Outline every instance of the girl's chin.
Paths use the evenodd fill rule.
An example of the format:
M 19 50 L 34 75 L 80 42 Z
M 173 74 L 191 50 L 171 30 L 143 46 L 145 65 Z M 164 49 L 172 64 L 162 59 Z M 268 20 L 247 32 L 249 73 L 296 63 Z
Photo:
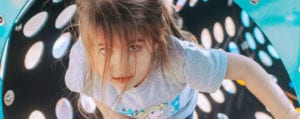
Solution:
M 113 86 L 115 88 L 120 92 L 132 89 L 133 87 L 134 89 L 134 85 L 130 85 L 129 83 L 129 85 L 125 84 L 120 83 L 122 84 L 118 83 L 114 83 Z M 126 85 L 127 85 L 127 86 L 126 87 Z

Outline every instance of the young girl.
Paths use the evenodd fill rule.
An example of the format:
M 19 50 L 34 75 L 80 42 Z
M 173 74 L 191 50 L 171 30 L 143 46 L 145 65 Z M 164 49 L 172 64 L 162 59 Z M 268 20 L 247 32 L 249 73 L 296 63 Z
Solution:
M 167 118 L 178 119 L 191 118 L 196 105 L 198 91 L 205 92 L 214 92 L 219 88 L 224 78 L 235 80 L 240 79 L 244 80 L 248 89 L 269 108 L 272 114 L 279 119 L 300 119 L 299 114 L 289 102 L 282 90 L 273 82 L 265 71 L 256 63 L 252 60 L 243 56 L 227 53 L 221 50 L 209 49 L 202 49 L 193 43 L 187 41 L 183 41 L 184 38 L 175 21 L 174 13 L 171 4 L 166 0 L 78 0 L 78 23 L 79 31 L 82 40 L 78 40 L 71 49 L 69 65 L 65 78 L 66 85 L 72 91 L 87 95 L 93 98 L 105 119 L 116 118 L 136 118 L 140 119 L 145 118 Z

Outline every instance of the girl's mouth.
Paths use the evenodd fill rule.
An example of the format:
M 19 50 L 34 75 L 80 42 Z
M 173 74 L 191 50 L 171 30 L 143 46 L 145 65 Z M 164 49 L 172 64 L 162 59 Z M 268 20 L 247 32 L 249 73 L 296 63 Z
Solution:
M 113 80 L 121 83 L 125 83 L 129 82 L 132 78 L 132 76 L 127 76 L 123 77 L 113 77 Z

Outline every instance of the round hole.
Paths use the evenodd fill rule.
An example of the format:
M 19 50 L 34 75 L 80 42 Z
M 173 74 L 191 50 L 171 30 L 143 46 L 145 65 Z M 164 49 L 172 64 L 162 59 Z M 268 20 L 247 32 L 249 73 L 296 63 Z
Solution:
M 81 95 L 80 99 L 80 103 L 85 112 L 90 113 L 94 113 L 96 109 L 96 105 L 93 99 L 92 98 L 85 95 Z
M 250 27 L 250 19 L 248 13 L 245 13 L 247 12 L 243 10 L 242 12 L 241 10 L 241 15 L 240 15 L 243 26 L 248 27 Z
M 175 7 L 176 12 L 179 12 L 183 7 L 187 1 L 188 0 L 177 0 Z
M 233 0 L 228 0 L 227 2 L 227 6 L 230 7 L 232 6 L 233 2 Z
M 224 113 L 218 113 L 217 115 L 218 119 L 229 119 L 229 117 Z
M 264 44 L 265 43 L 265 39 L 263 34 L 261 30 L 257 27 L 254 27 L 253 32 L 254 36 L 259 44 Z
M 233 83 L 234 82 L 228 79 L 226 81 L 225 79 L 222 83 L 223 88 L 225 89 L 227 93 L 231 94 L 235 94 L 237 90 L 235 84 Z
M 267 48 L 267 50 L 272 57 L 276 59 L 279 59 L 280 58 L 279 55 L 275 49 L 272 45 L 268 45 Z
M 258 119 L 273 119 L 270 115 L 264 112 L 263 112 L 257 111 L 259 112 L 255 112 L 255 118 Z
M 235 24 L 232 18 L 233 17 L 227 16 L 225 19 L 225 29 L 227 34 L 231 37 L 233 37 L 234 36 L 236 31 L 235 28 Z
M 220 89 L 219 88 L 216 92 L 212 93 L 210 93 L 210 95 L 214 101 L 220 104 L 224 103 L 225 99 L 224 95 Z
M 260 50 L 258 53 L 258 57 L 259 59 L 264 65 L 269 67 L 272 66 L 273 62 L 269 55 L 264 51 Z
M 56 104 L 55 112 L 58 119 L 73 119 L 73 109 L 71 104 L 69 100 L 65 98 L 61 98 Z
M 31 113 L 28 119 L 46 119 L 44 114 L 40 111 L 38 110 L 36 110 L 32 112 Z
M 42 12 L 41 12 L 37 14 L 31 18 L 25 23 L 24 27 L 23 32 L 26 37 L 32 37 L 38 33 L 46 23 L 46 22 L 48 18 L 48 13 L 44 11 Z
M 238 47 L 236 43 L 231 41 L 228 46 L 229 50 L 228 48 L 229 52 L 233 53 L 240 54 L 239 48 Z
M 206 96 L 200 93 L 198 95 L 198 105 L 200 109 L 204 112 L 209 113 L 212 111 L 212 108 L 210 103 Z
M 215 38 L 218 43 L 222 43 L 224 39 L 224 32 L 222 26 L 219 22 L 216 22 L 213 27 L 213 34 Z
M 252 35 L 248 32 L 246 32 L 244 36 L 245 36 L 245 39 L 247 43 L 251 50 L 255 50 L 256 48 L 256 44 L 254 39 Z
M 209 30 L 206 28 L 204 28 L 201 33 L 201 41 L 202 45 L 206 48 L 211 48 L 212 46 L 212 40 Z
M 53 47 L 52 50 L 52 54 L 54 58 L 58 59 L 63 57 L 66 53 L 68 48 L 69 48 L 71 41 L 72 37 L 71 39 L 72 36 L 70 32 L 69 32 L 62 34 L 55 42 Z
M 30 70 L 36 67 L 36 66 L 40 61 L 41 57 L 43 53 L 44 47 L 44 45 L 42 41 L 39 41 L 37 42 L 31 46 L 31 47 L 26 54 L 24 62 L 25 66 L 26 69 Z
M 194 111 L 193 114 L 193 119 L 199 119 L 198 116 L 199 118 L 197 111 Z
M 269 74 L 269 75 L 271 79 L 271 81 L 275 82 L 276 84 L 278 81 L 277 77 L 272 74 Z
M 76 11 L 77 6 L 75 5 L 71 5 L 69 6 L 62 11 L 58 16 L 55 22 L 55 26 L 57 29 L 61 29 L 61 28 L 65 27 L 72 18 L 74 15 Z
M 9 90 L 5 93 L 4 100 L 4 104 L 7 106 L 11 106 L 13 104 L 15 97 L 14 91 L 10 90 Z
M 52 0 L 53 3 L 59 3 L 63 1 L 64 0 Z
M 193 7 L 197 4 L 198 0 L 190 0 L 189 2 L 189 6 L 192 7 Z

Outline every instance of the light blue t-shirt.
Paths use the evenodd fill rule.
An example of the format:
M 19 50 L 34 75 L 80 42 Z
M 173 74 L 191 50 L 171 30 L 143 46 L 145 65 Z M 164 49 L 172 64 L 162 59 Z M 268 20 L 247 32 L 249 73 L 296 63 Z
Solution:
M 115 88 L 108 84 L 107 83 L 106 90 L 105 99 L 101 101 L 101 79 L 97 75 L 93 81 L 85 79 L 87 72 L 86 58 L 84 48 L 80 39 L 73 46 L 71 50 L 69 64 L 65 77 L 65 82 L 68 88 L 72 91 L 92 97 L 96 101 L 100 101 L 107 105 L 120 114 L 136 118 L 163 118 L 182 119 L 190 115 L 194 111 L 197 101 L 198 91 L 203 92 L 215 92 L 220 86 L 225 76 L 227 64 L 227 58 L 225 52 L 221 50 L 211 49 L 203 49 L 192 43 L 180 40 L 172 36 L 174 43 L 174 47 L 169 47 L 170 61 L 171 66 L 170 71 L 165 71 L 164 73 L 158 68 L 150 73 L 148 80 L 146 80 L 140 85 L 138 87 L 127 90 L 120 101 L 117 104 L 113 102 L 118 98 L 119 93 Z

